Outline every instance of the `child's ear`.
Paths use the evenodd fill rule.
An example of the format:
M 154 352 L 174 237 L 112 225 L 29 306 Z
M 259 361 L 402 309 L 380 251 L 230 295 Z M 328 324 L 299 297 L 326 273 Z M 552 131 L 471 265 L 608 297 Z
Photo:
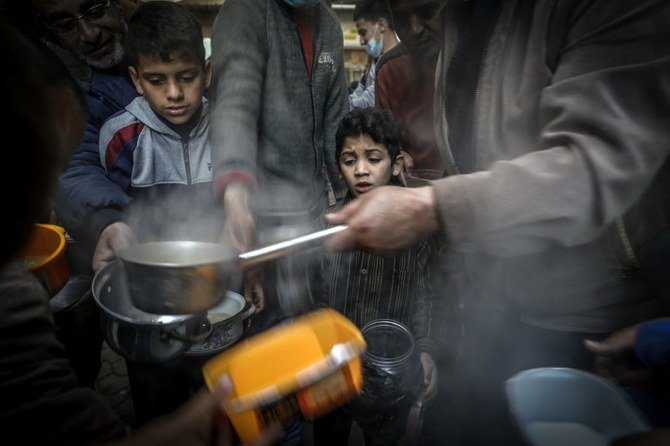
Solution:
M 139 81 L 139 76 L 135 67 L 129 65 L 128 70 L 131 78 L 138 94 L 140 95 L 144 95 L 144 94 L 143 90 Z
M 392 170 L 392 174 L 395 178 L 401 174 L 403 166 L 404 166 L 404 158 L 401 151 L 398 156 L 395 159 L 393 163 Z

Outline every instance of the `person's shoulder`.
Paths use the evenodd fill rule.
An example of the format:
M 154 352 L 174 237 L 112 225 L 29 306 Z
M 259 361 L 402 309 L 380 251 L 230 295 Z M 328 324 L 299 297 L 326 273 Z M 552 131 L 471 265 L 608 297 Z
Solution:
M 410 56 L 408 51 L 405 45 L 401 42 L 394 47 L 388 51 L 384 52 L 379 58 L 376 65 L 376 71 L 379 72 L 384 65 L 392 61 L 396 62 L 400 62 L 403 55 L 403 59 Z
M 102 126 L 100 132 L 99 141 L 102 146 L 106 146 L 113 141 L 117 144 L 124 145 L 129 142 L 137 139 L 147 125 L 133 112 L 131 107 L 144 98 L 140 96 L 134 100 L 124 109 L 118 111 L 109 117 Z
M 126 79 L 120 75 L 108 73 L 94 69 L 91 72 L 89 90 L 107 96 L 116 98 L 121 93 L 135 97 L 137 93 L 133 85 Z
M 323 3 L 320 3 L 320 7 L 321 15 L 324 19 L 326 19 L 332 24 L 337 24 L 337 28 L 341 31 L 340 21 L 335 12 L 332 8 Z
M 13 302 L 17 303 L 22 301 L 22 305 L 26 305 L 29 300 L 33 303 L 42 300 L 48 300 L 48 296 L 44 288 L 33 274 L 24 267 L 19 260 L 15 260 L 3 265 L 0 269 L 0 293 L 3 297 L 0 301 L 8 305 Z M 11 296 L 16 296 L 19 300 L 14 302 Z
M 274 0 L 226 0 L 222 5 L 220 9 L 222 14 L 227 14 L 231 11 L 234 11 L 238 13 L 244 13 L 245 11 L 249 14 L 255 14 L 259 12 L 268 9 L 268 7 Z

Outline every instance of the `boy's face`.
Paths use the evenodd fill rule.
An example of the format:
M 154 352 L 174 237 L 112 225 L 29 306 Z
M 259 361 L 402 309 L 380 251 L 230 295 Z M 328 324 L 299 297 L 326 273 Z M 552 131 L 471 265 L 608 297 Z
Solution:
M 360 136 L 345 138 L 340 154 L 339 163 L 340 174 L 346 183 L 351 194 L 356 197 L 377 187 L 389 184 L 392 177 L 400 174 L 400 156 L 392 163 L 387 149 L 384 145 L 376 143 L 367 135 Z
M 204 69 L 195 58 L 191 60 L 171 55 L 169 62 L 164 62 L 159 58 L 143 54 L 139 54 L 137 67 L 130 66 L 129 71 L 138 93 L 145 96 L 151 107 L 155 112 L 172 124 L 179 125 L 188 122 L 200 106 L 204 91 L 210 84 L 211 67 L 208 61 Z

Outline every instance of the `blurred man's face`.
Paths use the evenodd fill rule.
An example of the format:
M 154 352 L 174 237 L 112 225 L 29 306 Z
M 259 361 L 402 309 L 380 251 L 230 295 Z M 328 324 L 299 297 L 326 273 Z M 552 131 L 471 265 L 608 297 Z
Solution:
M 376 39 L 380 39 L 379 33 L 376 29 L 375 23 L 361 18 L 356 21 L 356 26 L 359 37 L 359 42 L 361 46 L 365 46 L 369 40 L 373 37 Z
M 60 45 L 91 67 L 98 69 L 105 69 L 112 68 L 122 62 L 124 54 L 123 39 L 125 28 L 125 23 L 116 0 L 33 0 L 43 21 L 56 37 Z
M 433 62 L 437 59 L 441 46 L 441 23 L 440 14 L 446 4 L 446 0 L 390 0 L 389 4 L 392 11 L 396 33 L 400 39 L 414 57 L 420 60 Z

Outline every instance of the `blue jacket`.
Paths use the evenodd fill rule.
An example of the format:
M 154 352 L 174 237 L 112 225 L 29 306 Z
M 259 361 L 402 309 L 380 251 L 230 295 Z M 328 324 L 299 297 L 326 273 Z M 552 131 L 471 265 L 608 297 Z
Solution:
M 647 322 L 640 327 L 637 333 L 635 341 L 635 353 L 639 360 L 650 367 L 661 367 L 670 364 L 670 319 L 661 319 Z
M 82 76 L 81 62 L 78 66 L 61 51 L 55 51 L 64 61 L 79 83 L 84 87 L 89 113 L 84 136 L 79 147 L 71 159 L 69 165 L 59 176 L 55 212 L 61 223 L 75 240 L 94 245 L 100 232 L 108 225 L 121 219 L 121 212 L 132 200 L 120 187 L 109 180 L 99 160 L 98 143 L 100 128 L 109 117 L 123 109 L 137 96 L 134 87 L 124 78 L 94 70 L 82 71 L 90 75 Z

